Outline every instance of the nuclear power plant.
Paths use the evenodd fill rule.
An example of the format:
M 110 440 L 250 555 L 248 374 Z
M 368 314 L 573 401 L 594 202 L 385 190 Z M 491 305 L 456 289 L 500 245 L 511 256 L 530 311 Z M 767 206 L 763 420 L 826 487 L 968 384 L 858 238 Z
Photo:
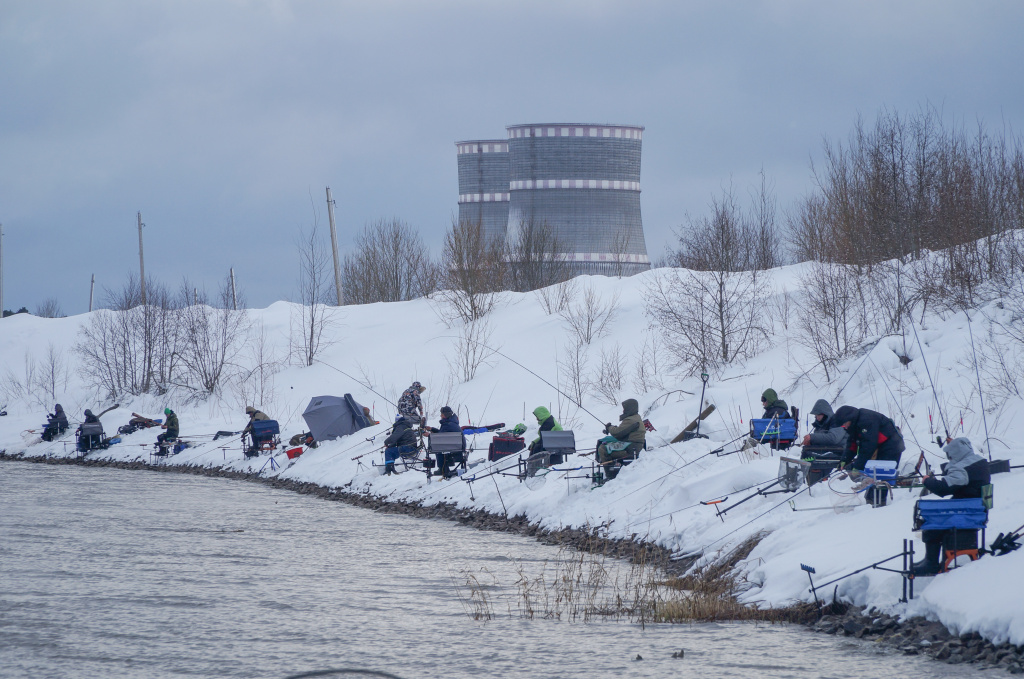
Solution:
M 545 224 L 551 229 L 564 252 L 556 253 L 570 263 L 577 274 L 631 275 L 650 268 L 643 232 L 640 204 L 640 173 L 643 126 L 580 124 L 532 124 L 507 126 L 507 140 L 457 141 L 459 184 L 459 221 L 480 223 L 487 237 L 502 238 L 512 236 L 523 223 Z

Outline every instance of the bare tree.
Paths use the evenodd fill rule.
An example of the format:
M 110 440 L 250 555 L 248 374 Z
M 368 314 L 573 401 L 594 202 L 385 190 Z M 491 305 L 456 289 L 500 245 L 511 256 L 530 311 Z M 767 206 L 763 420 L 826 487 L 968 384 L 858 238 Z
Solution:
M 540 288 L 535 291 L 535 297 L 540 303 L 546 314 L 551 315 L 558 313 L 562 313 L 568 306 L 572 300 L 576 298 L 578 294 L 578 285 L 576 279 L 570 279 L 560 283 Z
M 35 383 L 40 395 L 51 402 L 55 402 L 59 394 L 63 394 L 66 390 L 70 379 L 70 369 L 64 353 L 53 344 L 49 343 L 46 348 L 42 362 L 38 366 L 35 376 Z
M 43 318 L 61 318 L 66 316 L 63 311 L 59 302 L 55 297 L 50 297 L 45 300 L 36 307 L 35 316 Z
M 442 318 L 450 324 L 457 321 L 470 322 L 480 319 L 490 312 L 497 303 L 497 294 L 502 288 L 502 244 L 488 241 L 479 223 L 453 221 L 452 228 L 446 233 L 440 278 L 442 289 L 437 294 L 440 301 Z
M 495 354 L 495 350 L 490 345 L 492 334 L 492 329 L 487 318 L 471 321 L 460 328 L 459 335 L 450 354 L 446 354 L 445 358 L 449 365 L 450 369 L 458 375 L 462 382 L 467 382 L 474 379 L 481 366 L 490 364 L 490 358 Z
M 508 267 L 509 285 L 514 291 L 525 292 L 540 289 L 568 280 L 572 273 L 564 254 L 564 247 L 547 223 L 530 220 L 521 220 L 506 240 L 503 258 Z
M 644 342 L 639 351 L 636 363 L 636 369 L 633 379 L 633 386 L 635 390 L 641 393 L 664 389 L 661 367 L 663 350 L 657 333 L 649 332 L 645 334 Z
M 247 337 L 249 326 L 248 314 L 245 310 L 235 311 L 231 302 L 230 280 L 227 280 L 219 295 L 219 307 L 212 307 L 204 294 L 193 293 L 193 304 L 182 308 L 178 315 L 180 341 L 178 353 L 182 366 L 182 381 L 178 384 L 201 397 L 215 393 L 230 377 L 229 371 L 236 368 L 235 362 Z
M 620 345 L 616 343 L 611 349 L 602 348 L 600 353 L 599 366 L 595 377 L 589 381 L 593 391 L 602 401 L 616 406 L 619 402 L 619 396 L 624 386 L 627 364 Z
M 597 291 L 589 285 L 583 288 L 582 296 L 571 301 L 558 313 L 569 327 L 578 342 L 589 345 L 593 340 L 601 337 L 608 332 L 618 310 L 619 297 L 617 292 L 606 302 Z
M 586 377 L 589 360 L 588 353 L 589 346 L 574 336 L 563 349 L 561 361 L 557 361 L 557 367 L 560 379 L 560 390 L 568 394 L 577 406 L 581 403 L 587 392 L 589 385 Z
M 345 256 L 343 273 L 346 304 L 403 301 L 428 295 L 436 289 L 436 267 L 430 259 L 428 251 L 418 233 L 407 224 L 397 219 L 378 221 L 366 226 L 355 239 L 355 251 Z
M 233 386 L 239 405 L 250 405 L 256 403 L 271 406 L 276 400 L 275 377 L 281 368 L 281 359 L 274 350 L 274 345 L 270 342 L 264 323 L 260 321 L 250 326 L 243 356 L 241 356 L 242 368 L 234 375 Z
M 333 280 L 332 265 L 329 253 L 318 234 L 318 221 L 315 217 L 312 227 L 301 232 L 296 241 L 299 255 L 298 307 L 293 309 L 291 317 L 291 342 L 292 354 L 302 365 L 311 366 L 321 352 L 333 343 L 332 332 L 337 324 L 335 310 L 328 306 L 330 302 L 336 301 Z

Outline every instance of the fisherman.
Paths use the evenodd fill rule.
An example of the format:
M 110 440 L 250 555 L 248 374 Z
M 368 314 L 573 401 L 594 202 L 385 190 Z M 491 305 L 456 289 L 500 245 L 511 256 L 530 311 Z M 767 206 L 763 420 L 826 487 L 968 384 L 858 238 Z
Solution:
M 432 433 L 449 432 L 462 432 L 457 414 L 447 405 L 440 408 L 440 414 L 439 427 L 430 427 L 426 428 Z M 437 458 L 438 468 L 433 474 L 440 475 L 447 479 L 450 462 L 451 453 L 437 453 Z
M 370 422 L 370 426 L 378 425 L 381 423 L 374 419 L 372 415 L 369 407 L 363 406 L 362 410 L 368 422 Z
M 79 437 L 78 446 L 79 451 L 87 451 L 97 447 L 102 443 L 103 439 L 102 425 L 99 418 L 89 409 L 84 410 L 84 422 L 78 428 Z M 82 433 L 85 425 L 93 425 L 98 425 L 99 433 L 87 434 Z M 87 429 L 97 429 L 94 427 Z
M 157 444 L 159 448 L 166 442 L 172 442 L 176 441 L 179 434 L 179 422 L 176 413 L 168 407 L 164 408 L 165 422 L 160 426 L 167 431 L 157 436 Z
M 540 432 L 549 431 L 563 431 L 562 427 L 545 406 L 538 406 L 533 412 L 539 426 L 537 438 L 532 441 L 529 447 L 529 455 L 534 455 L 542 450 L 542 441 Z
M 791 418 L 788 406 L 785 401 L 778 397 L 777 393 L 773 388 L 768 388 L 763 393 L 761 399 L 762 407 L 765 408 L 762 418 L 767 419 L 777 418 L 778 419 L 787 419 Z
M 384 442 L 385 448 L 385 474 L 389 475 L 395 472 L 395 461 L 400 457 L 405 458 L 414 456 L 417 449 L 417 438 L 413 426 L 414 422 L 405 416 L 399 413 L 396 418 L 391 432 Z
M 815 403 L 810 412 L 814 419 L 811 424 L 813 431 L 803 437 L 802 445 L 806 447 L 812 447 L 820 449 L 829 449 L 841 453 L 845 450 L 848 437 L 847 431 L 835 420 L 834 413 L 828 401 L 819 398 Z
M 609 468 L 611 462 L 626 459 L 635 459 L 640 451 L 644 448 L 646 431 L 642 418 L 639 414 L 639 402 L 635 399 L 627 399 L 621 403 L 623 409 L 618 427 L 606 422 L 604 432 L 609 436 L 600 441 L 596 452 L 597 462 Z M 613 474 L 609 474 L 609 478 L 613 478 Z
M 418 422 L 422 425 L 425 425 L 424 410 L 421 395 L 426 389 L 419 381 L 414 381 L 410 387 L 404 391 L 398 401 L 397 406 L 399 413 Z
M 60 404 L 56 404 L 54 414 L 47 414 L 47 424 L 41 435 L 42 440 L 47 441 L 52 441 L 65 433 L 69 426 L 65 412 Z
M 966 436 L 947 441 L 943 449 L 949 461 L 940 465 L 945 478 L 937 479 L 934 474 L 930 474 L 922 481 L 927 491 L 942 497 L 950 496 L 954 499 L 982 498 L 983 488 L 991 482 L 991 475 L 988 461 L 974 452 L 970 441 Z M 924 530 L 921 535 L 926 547 L 925 558 L 913 564 L 913 574 L 919 576 L 928 576 L 937 574 L 941 569 L 941 555 L 943 538 L 947 531 L 943 530 Z
M 762 418 L 770 420 L 792 419 L 788 406 L 784 400 L 779 398 L 776 391 L 772 388 L 768 388 L 762 393 L 761 402 L 764 412 Z M 741 452 L 749 450 L 756 447 L 761 441 L 749 436 L 744 442 L 740 450 Z M 789 447 L 790 443 L 778 444 L 779 449 L 784 449 Z M 776 448 L 776 443 L 771 446 Z
M 848 436 L 846 449 L 842 459 L 843 464 L 854 480 L 858 478 L 868 460 L 882 460 L 899 462 L 905 447 L 903 436 L 890 418 L 880 413 L 867 409 L 860 409 L 850 406 L 842 406 L 835 412 L 834 422 L 846 430 Z
M 250 445 L 247 454 L 251 455 L 258 451 L 259 445 L 252 433 L 253 423 L 258 420 L 269 420 L 270 418 L 264 413 L 256 409 L 252 406 L 248 406 L 244 409 L 250 420 L 240 434 L 244 435 L 248 434 L 250 438 Z

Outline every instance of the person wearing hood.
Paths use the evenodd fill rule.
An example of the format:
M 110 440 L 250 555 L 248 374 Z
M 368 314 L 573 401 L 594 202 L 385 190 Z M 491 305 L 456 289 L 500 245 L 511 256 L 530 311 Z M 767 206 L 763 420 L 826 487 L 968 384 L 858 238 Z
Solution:
M 814 419 L 811 424 L 813 431 L 803 437 L 802 445 L 808 447 L 833 449 L 839 452 L 845 451 L 848 436 L 846 431 L 840 423 L 836 423 L 833 411 L 828 401 L 819 398 L 815 403 L 810 412 Z
M 252 435 L 253 423 L 258 420 L 269 420 L 270 418 L 264 413 L 251 406 L 246 406 L 245 411 L 249 417 L 249 421 L 242 431 L 240 432 L 243 436 L 248 434 L 250 438 L 250 443 L 246 455 L 254 455 L 259 449 L 259 444 Z
M 639 413 L 639 405 L 637 399 L 627 399 L 621 403 L 623 409 L 618 427 L 606 422 L 604 432 L 620 443 L 624 443 L 628 445 L 609 445 L 614 442 L 606 441 L 600 442 L 597 449 L 597 459 L 599 463 L 604 464 L 615 460 L 634 459 L 643 448 L 645 443 L 646 429 L 642 418 Z
M 51 441 L 60 436 L 68 429 L 69 425 L 65 412 L 60 404 L 56 404 L 54 414 L 47 414 L 47 424 L 41 436 L 42 440 L 47 441 Z
M 409 388 L 404 391 L 398 400 L 397 407 L 400 414 L 413 419 L 421 424 L 425 424 L 424 411 L 421 395 L 426 389 L 419 381 L 414 381 Z
M 100 446 L 103 440 L 103 434 L 102 425 L 99 418 L 89 409 L 84 410 L 84 422 L 78 428 L 79 437 L 78 442 L 78 451 L 88 451 Z M 86 427 L 86 425 L 96 425 L 94 426 Z
M 166 432 L 158 435 L 157 440 L 158 445 L 163 443 L 176 441 L 179 434 L 179 422 L 176 413 L 166 406 L 164 410 L 165 422 L 161 425 L 161 429 L 165 429 Z
M 991 483 L 991 475 L 988 461 L 974 452 L 970 440 L 964 436 L 950 441 L 942 448 L 949 462 L 940 465 L 944 475 L 943 479 L 937 479 L 934 474 L 930 474 L 923 480 L 923 484 L 928 491 L 940 497 L 950 496 L 954 499 L 979 498 L 983 496 L 983 488 Z M 926 547 L 924 560 L 914 563 L 913 570 L 915 575 L 924 576 L 937 574 L 941 569 L 941 555 L 943 538 L 947 531 L 922 531 L 922 539 Z
M 448 432 L 462 432 L 457 414 L 447 405 L 441 408 L 440 413 L 439 427 L 429 427 L 428 430 L 433 433 Z M 451 459 L 453 455 L 452 453 L 437 453 L 438 468 L 434 473 L 447 479 Z
M 845 429 L 848 437 L 846 450 L 842 459 L 845 468 L 851 468 L 856 473 L 862 472 L 868 460 L 883 460 L 899 462 L 905 447 L 904 439 L 893 421 L 883 414 L 867 409 L 860 409 L 850 406 L 842 406 L 835 412 L 834 421 L 837 425 Z
M 541 451 L 542 447 L 540 432 L 549 431 L 563 431 L 562 427 L 550 413 L 547 407 L 539 406 L 532 411 L 538 423 L 538 435 L 531 443 L 529 447 L 529 453 L 531 456 Z
M 761 399 L 762 406 L 764 409 L 763 419 L 770 419 L 774 418 L 783 419 L 791 419 L 791 415 L 787 403 L 779 397 L 774 389 L 768 388 L 763 393 Z
M 396 417 L 392 430 L 384 442 L 385 448 L 385 474 L 390 474 L 396 471 L 394 463 L 400 457 L 409 457 L 415 454 L 417 447 L 417 438 L 412 426 L 419 421 L 413 421 L 400 413 Z

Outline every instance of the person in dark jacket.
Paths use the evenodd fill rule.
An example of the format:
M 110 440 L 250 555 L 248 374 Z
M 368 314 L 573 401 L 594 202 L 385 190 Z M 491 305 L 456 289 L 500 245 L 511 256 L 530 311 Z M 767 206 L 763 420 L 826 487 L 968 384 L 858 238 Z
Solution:
M 814 417 L 812 424 L 812 432 L 804 436 L 801 445 L 825 449 L 832 449 L 839 453 L 845 451 L 848 437 L 847 431 L 835 419 L 834 413 L 828 401 L 819 398 L 815 403 L 810 412 Z
M 765 408 L 762 418 L 767 419 L 775 418 L 782 419 L 791 419 L 789 408 L 785 401 L 779 397 L 774 389 L 768 388 L 763 393 L 761 399 L 762 406 Z
M 84 421 L 77 430 L 79 434 L 78 445 L 78 450 L 84 452 L 99 447 L 103 440 L 104 435 L 99 417 L 94 414 L 89 408 L 84 411 Z
M 974 453 L 972 445 L 968 438 L 962 437 L 948 442 L 943 449 L 949 461 L 941 466 L 945 478 L 939 479 L 931 473 L 923 480 L 923 484 L 928 491 L 940 497 L 951 496 L 952 499 L 977 498 L 982 497 L 984 487 L 991 483 L 989 463 L 982 457 Z M 925 559 L 914 564 L 913 569 L 915 575 L 924 576 L 937 574 L 941 569 L 941 549 L 943 538 L 947 531 L 922 531 L 922 539 L 926 547 Z
M 853 470 L 852 477 L 863 471 L 865 465 L 868 460 L 885 460 L 899 462 L 905 447 L 902 435 L 892 420 L 883 414 L 867 409 L 860 409 L 850 406 L 842 406 L 835 413 L 833 421 L 846 430 L 848 437 L 847 448 L 842 459 L 845 468 Z
M 259 452 L 260 443 L 252 433 L 253 423 L 256 421 L 261 421 L 270 420 L 269 416 L 252 406 L 246 406 L 245 411 L 249 417 L 249 421 L 242 431 L 243 438 L 248 433 L 250 441 L 247 451 L 245 451 L 247 456 L 255 455 Z
M 176 441 L 179 434 L 179 423 L 177 415 L 169 408 L 164 408 L 165 422 L 161 425 L 161 429 L 166 429 L 165 433 L 159 434 L 157 438 L 157 442 L 158 446 L 163 443 Z
M 623 409 L 618 427 L 606 422 L 604 432 L 616 441 L 603 441 L 599 443 L 597 450 L 597 459 L 600 464 L 606 464 L 615 460 L 634 459 L 644 447 L 646 431 L 642 418 L 639 414 L 639 405 L 637 399 L 627 399 L 621 403 Z
M 406 458 L 415 455 L 417 448 L 417 438 L 412 426 L 413 422 L 407 417 L 399 413 L 397 416 L 391 432 L 385 440 L 385 474 L 396 472 L 394 462 L 400 457 Z
M 457 414 L 448 406 L 443 406 L 440 411 L 439 427 L 432 427 L 428 428 L 430 432 L 434 433 L 447 432 L 462 432 Z M 437 453 L 438 468 L 434 473 L 445 478 L 449 477 L 449 468 L 453 454 L 451 453 Z
M 42 440 L 47 441 L 51 441 L 65 433 L 69 426 L 65 412 L 60 404 L 56 404 L 54 414 L 47 414 L 47 424 L 41 436 Z

